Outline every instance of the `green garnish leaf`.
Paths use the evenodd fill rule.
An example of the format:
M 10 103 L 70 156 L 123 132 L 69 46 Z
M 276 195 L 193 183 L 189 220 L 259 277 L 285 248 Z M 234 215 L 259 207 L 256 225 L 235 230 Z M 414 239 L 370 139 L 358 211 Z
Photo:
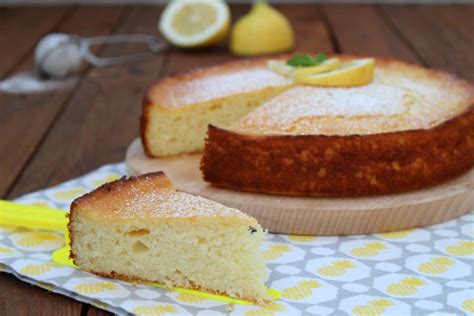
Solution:
M 316 62 L 318 64 L 328 59 L 327 54 L 326 54 L 322 52 L 323 53 L 318 53 L 314 58 L 314 59 Z
M 324 53 L 318 53 L 314 58 L 307 54 L 301 55 L 296 55 L 289 59 L 286 63 L 286 64 L 291 66 L 294 67 L 308 67 L 315 66 L 319 64 L 327 59 L 327 55 Z

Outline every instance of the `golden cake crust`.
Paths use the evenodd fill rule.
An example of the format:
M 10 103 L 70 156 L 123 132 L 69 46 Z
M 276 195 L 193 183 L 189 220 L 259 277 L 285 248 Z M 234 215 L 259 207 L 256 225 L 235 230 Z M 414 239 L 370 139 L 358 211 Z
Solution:
M 336 114 L 338 102 L 332 108 L 327 106 L 328 113 L 316 113 L 327 99 L 321 98 L 307 98 L 308 104 L 303 106 L 297 96 L 287 96 L 293 91 L 304 88 L 295 87 L 274 98 L 227 129 L 209 126 L 201 167 L 205 180 L 215 185 L 239 190 L 299 196 L 351 196 L 395 193 L 413 190 L 436 184 L 459 175 L 473 167 L 474 163 L 474 85 L 448 73 L 386 58 L 376 58 L 377 69 L 374 82 L 364 87 L 331 92 L 328 99 L 339 101 L 341 94 L 373 87 L 381 83 L 390 86 L 391 80 L 395 75 L 394 85 L 407 84 L 417 93 L 412 101 L 416 106 L 407 113 L 388 113 L 385 119 L 383 114 L 360 115 L 356 112 L 353 123 L 350 116 Z M 349 99 L 358 101 L 372 91 L 365 91 Z M 395 92 L 386 104 L 390 111 L 397 96 Z M 312 91 L 326 92 L 325 88 L 307 87 Z M 403 106 L 406 96 L 402 95 L 398 97 Z M 350 59 L 354 56 L 339 56 L 343 59 Z M 294 116 L 285 123 L 286 115 Z M 305 128 L 301 127 L 305 120 L 309 121 Z M 312 109 L 310 100 L 317 100 Z M 374 99 L 381 98 L 375 94 Z M 363 124 L 374 124 L 367 127 Z
M 244 70 L 250 71 L 255 70 L 264 72 L 263 76 L 267 79 L 264 85 L 259 88 L 264 88 L 272 83 L 276 85 L 290 84 L 289 81 L 273 73 L 266 68 L 267 58 L 253 58 L 251 59 L 245 59 L 223 63 L 215 66 L 203 68 L 197 68 L 190 71 L 180 73 L 162 78 L 148 89 L 143 100 L 143 109 L 141 119 L 140 134 L 145 153 L 150 157 L 154 157 L 147 137 L 150 127 L 151 107 L 157 106 L 163 109 L 176 109 L 197 103 L 208 101 L 213 98 L 219 99 L 234 94 L 249 92 L 258 88 L 248 80 L 239 80 L 239 78 L 235 78 L 235 86 L 224 88 L 219 84 L 206 84 L 205 80 L 209 78 L 217 78 L 220 76 L 231 75 Z M 274 58 L 280 59 L 287 58 L 289 55 L 279 55 Z M 212 91 L 207 91 L 200 85 L 212 87 Z M 253 78 L 250 73 L 244 77 Z M 258 85 L 262 84 L 260 79 Z
M 303 195 L 318 196 L 345 196 L 383 194 L 408 191 L 436 184 L 462 174 L 474 166 L 474 105 L 471 105 L 465 112 L 433 128 L 376 134 L 340 136 L 308 135 L 260 136 L 244 135 L 212 126 L 209 127 L 209 132 L 201 164 L 201 168 L 205 180 L 215 185 L 240 190 L 299 196 Z

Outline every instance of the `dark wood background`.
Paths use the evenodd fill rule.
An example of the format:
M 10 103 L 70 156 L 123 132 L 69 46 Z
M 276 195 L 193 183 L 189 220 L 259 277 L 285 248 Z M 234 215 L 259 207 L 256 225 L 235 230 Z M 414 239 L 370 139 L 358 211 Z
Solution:
M 22 95 L 0 94 L 0 198 L 12 199 L 28 192 L 48 187 L 81 175 L 106 163 L 122 161 L 127 147 L 138 134 L 142 97 L 146 87 L 159 78 L 168 74 L 214 64 L 236 58 L 223 45 L 210 50 L 193 52 L 171 49 L 153 59 L 136 64 L 106 68 L 83 67 L 81 78 L 73 88 L 49 93 Z M 297 50 L 315 52 L 319 51 L 396 57 L 411 62 L 447 70 L 474 81 L 474 5 L 377 6 L 373 5 L 340 5 L 281 5 L 277 7 L 292 21 L 297 37 Z M 61 6 L 57 7 L 0 7 L 0 78 L 34 68 L 32 54 L 37 41 L 48 32 L 60 32 L 91 36 L 114 34 L 144 33 L 158 35 L 157 24 L 162 7 L 156 6 Z M 107 313 L 96 308 L 24 283 L 3 272 L 0 276 L 0 315 L 94 315 Z M 130 52 L 132 48 L 126 45 L 103 48 L 101 54 L 117 54 Z M 232 14 L 234 20 L 248 10 L 248 5 L 232 5 Z

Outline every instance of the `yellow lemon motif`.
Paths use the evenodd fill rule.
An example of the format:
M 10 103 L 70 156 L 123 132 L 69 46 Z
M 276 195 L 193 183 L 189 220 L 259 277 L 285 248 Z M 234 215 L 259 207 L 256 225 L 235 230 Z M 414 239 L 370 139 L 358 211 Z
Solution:
M 39 282 L 37 281 L 32 283 L 33 285 L 34 283 L 34 285 L 50 291 L 55 287 L 51 284 L 43 282 Z
M 14 253 L 14 250 L 11 249 L 6 247 L 0 247 L 0 254 L 7 254 Z
M 78 187 L 79 188 L 74 188 L 63 191 L 55 192 L 53 195 L 54 198 L 58 200 L 67 201 L 68 201 L 72 200 L 85 193 L 86 193 L 86 190 Z
M 434 257 L 436 258 L 432 258 L 429 262 L 422 263 L 418 266 L 418 270 L 423 273 L 430 274 L 439 274 L 443 273 L 447 271 L 449 266 L 455 265 L 455 261 L 453 259 L 445 257 Z
M 177 311 L 176 307 L 171 305 L 158 305 L 156 306 L 142 306 L 136 307 L 133 309 L 133 313 L 138 315 L 155 316 L 160 316 L 168 314 L 176 313 Z
M 352 249 L 351 254 L 355 256 L 364 257 L 372 257 L 377 255 L 380 251 L 381 250 L 387 249 L 387 247 L 384 243 L 378 242 L 369 242 L 367 243 L 361 247 L 359 247 Z
M 353 314 L 360 316 L 378 316 L 383 314 L 387 308 L 395 304 L 391 301 L 386 299 L 374 299 L 370 301 L 365 305 L 359 305 L 353 308 L 352 310 Z
M 186 293 L 181 293 L 177 296 L 177 300 L 188 303 L 198 303 L 202 302 L 206 300 L 206 298 L 195 295 L 190 294 Z
M 0 232 L 9 233 L 10 233 L 14 232 L 17 228 L 16 226 L 4 225 L 0 225 Z
M 41 275 L 49 271 L 55 267 L 59 266 L 53 263 L 42 263 L 40 264 L 29 264 L 21 268 L 20 272 L 23 274 L 30 276 L 36 276 Z
M 272 260 L 274 260 L 280 257 L 285 253 L 291 250 L 291 246 L 284 244 L 280 244 L 276 245 L 272 245 L 268 250 L 263 251 L 263 256 L 267 261 Z
M 91 185 L 95 187 L 98 187 L 106 183 L 114 181 L 119 179 L 120 177 L 117 175 L 107 175 L 106 177 L 99 179 L 94 180 L 90 182 Z
M 282 292 L 282 296 L 286 298 L 297 300 L 306 298 L 312 295 L 312 290 L 318 288 L 322 286 L 320 283 L 315 280 L 308 280 L 306 281 L 301 281 L 297 283 L 297 285 L 290 287 L 286 289 Z
M 389 285 L 387 289 L 387 292 L 393 295 L 404 296 L 408 296 L 412 294 L 416 293 L 418 287 L 425 285 L 426 283 L 425 281 L 417 277 L 406 277 L 402 279 L 401 278 L 400 282 Z
M 286 310 L 285 306 L 275 303 L 271 303 L 273 304 L 268 305 L 256 310 L 246 312 L 244 315 L 247 316 L 273 316 L 275 312 L 282 311 Z
M 117 285 L 113 283 L 109 282 L 99 282 L 95 283 L 91 283 L 81 284 L 74 287 L 74 291 L 75 291 L 81 294 L 95 294 L 109 290 L 113 290 L 117 289 Z
M 41 245 L 49 241 L 57 242 L 59 243 L 63 243 L 63 239 L 60 237 L 54 234 L 45 232 L 35 232 L 37 233 L 27 234 L 29 235 L 22 238 L 20 238 L 16 243 L 16 244 L 22 247 L 30 248 L 31 247 L 36 247 Z
M 349 260 L 339 260 L 332 262 L 329 266 L 325 266 L 318 269 L 318 273 L 322 275 L 327 276 L 333 277 L 343 275 L 350 269 L 355 267 L 355 263 Z
M 456 256 L 460 256 L 462 257 L 467 256 L 474 255 L 474 241 L 461 241 L 454 245 L 450 246 L 447 247 L 447 252 L 452 255 Z
M 414 232 L 416 230 L 414 229 L 410 229 L 408 230 L 400 231 L 380 234 L 381 237 L 388 239 L 402 239 L 408 236 Z
M 45 207 L 49 207 L 47 208 L 51 207 L 48 202 L 40 200 L 36 201 L 32 203 L 31 204 L 31 205 L 36 206 Z
M 91 305 L 95 306 L 96 307 L 101 309 L 105 309 L 109 307 L 109 305 L 100 301 L 96 300 L 92 300 L 94 301 L 91 301 Z
M 474 314 L 474 298 L 467 300 L 462 303 L 461 307 L 466 310 L 470 312 L 473 312 Z
M 295 235 L 290 235 L 288 236 L 289 240 L 296 242 L 300 242 L 304 243 L 306 242 L 310 242 L 316 239 L 317 238 L 313 236 Z

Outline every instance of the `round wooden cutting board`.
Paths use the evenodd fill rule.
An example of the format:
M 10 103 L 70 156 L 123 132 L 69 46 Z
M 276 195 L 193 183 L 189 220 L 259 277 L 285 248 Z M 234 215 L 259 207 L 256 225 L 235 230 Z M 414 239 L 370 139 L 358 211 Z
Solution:
M 467 213 L 474 209 L 473 178 L 474 170 L 443 184 L 414 192 L 392 195 L 352 198 L 292 197 L 236 191 L 215 187 L 203 181 L 199 167 L 201 155 L 185 155 L 169 158 L 152 159 L 146 156 L 140 140 L 136 139 L 129 147 L 126 156 L 126 162 L 129 174 L 136 175 L 156 171 L 164 171 L 179 190 L 208 198 L 243 211 L 256 218 L 263 227 L 271 232 L 278 233 L 310 235 L 345 235 L 390 232 L 440 223 Z

